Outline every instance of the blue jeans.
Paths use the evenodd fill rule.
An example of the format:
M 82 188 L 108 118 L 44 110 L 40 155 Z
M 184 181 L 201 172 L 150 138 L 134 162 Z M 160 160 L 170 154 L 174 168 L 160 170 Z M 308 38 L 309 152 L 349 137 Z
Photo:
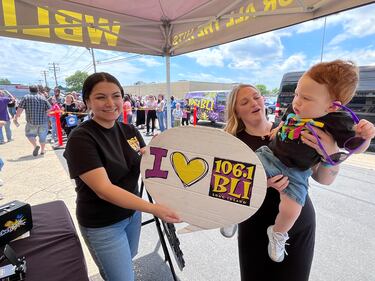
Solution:
M 171 128 L 175 127 L 174 126 L 174 122 L 173 109 L 171 109 Z
M 133 118 L 132 114 L 127 114 L 127 124 L 132 124 L 132 116 Z
M 133 216 L 116 223 L 109 226 L 98 228 L 90 228 L 79 226 L 81 232 L 87 246 L 98 268 L 103 279 L 107 281 L 134 281 L 134 274 L 132 258 L 137 254 L 141 227 L 141 212 L 136 211 Z
M 30 139 L 35 139 L 38 135 L 39 139 L 40 144 L 41 143 L 45 143 L 48 132 L 48 123 L 39 125 L 33 125 L 29 123 L 27 123 L 25 127 L 25 133 L 26 137 Z
M 164 118 L 164 114 L 163 110 L 162 112 L 158 112 L 158 110 L 156 113 L 159 125 L 159 128 L 161 132 L 165 131 Z
M 275 176 L 281 174 L 289 178 L 289 184 L 282 192 L 300 205 L 304 207 L 306 197 L 308 193 L 308 178 L 312 175 L 312 171 L 310 168 L 305 170 L 300 170 L 297 168 L 292 168 L 288 167 L 279 160 L 273 153 L 270 148 L 266 146 L 262 146 L 255 152 L 262 163 L 266 173 L 267 178 Z
M 55 116 L 50 116 L 49 119 L 51 123 L 51 136 L 54 141 L 57 142 L 58 138 L 57 135 L 56 124 L 56 120 Z
M 10 127 L 11 125 L 11 121 L 10 120 L 6 121 L 6 122 L 2 128 L 1 126 L 0 131 L 0 141 L 1 143 L 4 142 L 3 129 L 4 126 L 5 127 L 6 136 L 8 141 L 10 141 L 12 139 L 12 135 Z

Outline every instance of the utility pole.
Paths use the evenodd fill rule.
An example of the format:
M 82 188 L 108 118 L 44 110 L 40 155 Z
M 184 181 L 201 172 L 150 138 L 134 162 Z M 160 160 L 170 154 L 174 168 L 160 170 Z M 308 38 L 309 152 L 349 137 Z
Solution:
M 61 70 L 60 69 L 58 66 L 58 64 L 53 62 L 54 63 L 50 63 L 49 65 L 53 65 L 49 67 L 49 70 L 53 70 L 55 81 L 55 86 L 57 87 L 58 85 L 56 72 Z
M 40 72 L 42 73 L 40 74 L 43 74 L 44 75 L 45 87 L 48 87 L 47 79 L 46 75 L 48 74 L 48 71 L 44 70 Z
M 94 73 L 98 72 L 96 70 L 96 63 L 95 59 L 94 50 L 93 48 L 88 48 L 89 52 L 91 53 L 93 62 L 94 72 Z
M 323 59 L 324 47 L 325 41 L 326 29 L 326 25 L 327 17 L 324 18 L 323 34 L 322 38 L 321 53 L 320 61 L 321 63 Z

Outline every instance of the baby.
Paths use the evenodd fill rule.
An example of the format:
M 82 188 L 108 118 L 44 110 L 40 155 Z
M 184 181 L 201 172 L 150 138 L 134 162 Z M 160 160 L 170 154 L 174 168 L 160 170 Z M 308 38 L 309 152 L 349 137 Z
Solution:
M 314 127 L 319 127 L 331 134 L 339 147 L 346 148 L 350 141 L 357 147 L 349 148 L 357 153 L 365 151 L 368 147 L 371 140 L 375 135 L 374 125 L 370 122 L 363 119 L 356 124 L 357 120 L 346 112 L 350 110 L 344 106 L 353 98 L 359 79 L 358 69 L 352 62 L 339 60 L 330 62 L 318 63 L 312 67 L 299 79 L 292 104 L 283 117 L 284 122 L 269 146 L 263 146 L 256 151 L 266 171 L 267 177 L 272 177 L 281 173 L 289 178 L 289 185 L 280 194 L 279 212 L 275 220 L 275 224 L 268 227 L 267 232 L 269 240 L 268 251 L 270 258 L 277 263 L 283 261 L 285 252 L 285 243 L 289 237 L 288 232 L 292 227 L 299 216 L 308 192 L 308 179 L 312 173 L 311 168 L 317 164 L 328 166 L 336 165 L 343 161 L 343 153 L 338 153 L 330 156 L 324 152 L 324 147 L 321 148 L 324 158 L 315 150 L 301 141 L 301 131 L 308 130 L 314 134 Z M 343 108 L 345 111 L 337 111 Z

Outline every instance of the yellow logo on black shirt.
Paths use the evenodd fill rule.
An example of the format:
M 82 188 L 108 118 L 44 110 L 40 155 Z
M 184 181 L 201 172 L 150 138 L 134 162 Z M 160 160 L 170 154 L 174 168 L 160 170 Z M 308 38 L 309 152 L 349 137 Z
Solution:
M 137 152 L 141 151 L 140 150 L 140 144 L 137 138 L 135 137 L 132 138 L 127 140 L 127 141 L 132 148 Z

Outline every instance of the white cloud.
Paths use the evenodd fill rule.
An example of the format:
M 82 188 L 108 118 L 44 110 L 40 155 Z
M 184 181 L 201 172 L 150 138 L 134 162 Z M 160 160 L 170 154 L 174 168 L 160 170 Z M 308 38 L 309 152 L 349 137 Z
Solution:
M 339 59 L 350 60 L 354 61 L 357 65 L 362 66 L 371 65 L 375 65 L 375 47 L 373 46 L 369 46 L 369 47 L 361 49 L 347 50 L 343 49 L 340 47 L 335 47 L 324 53 L 324 61 L 330 61 L 335 59 Z
M 216 66 L 220 67 L 224 66 L 224 57 L 222 52 L 219 48 L 221 47 L 218 48 L 214 48 L 206 49 L 186 54 L 185 56 L 195 59 L 197 63 L 201 65 L 206 67 L 211 66 Z
M 265 34 L 259 35 L 245 39 L 222 45 L 221 46 L 194 52 L 186 55 L 185 56 L 196 59 L 196 63 L 206 67 L 213 66 L 223 67 L 225 62 L 231 69 L 258 69 L 262 60 L 281 58 L 284 48 L 277 32 L 270 32 Z
M 342 24 L 343 31 L 335 37 L 329 43 L 329 45 L 336 45 L 348 39 L 361 38 L 375 34 L 375 5 L 369 5 L 358 9 L 353 10 L 333 16 L 328 18 L 327 23 L 337 24 L 338 23 Z
M 160 66 L 163 64 L 161 63 L 154 58 L 150 57 L 141 56 L 141 57 L 136 59 L 137 61 L 142 63 L 146 65 L 147 67 L 151 67 Z
M 277 64 L 272 67 L 276 67 L 273 69 L 277 69 L 283 72 L 290 71 L 297 71 L 303 69 L 305 66 L 306 68 L 306 56 L 302 53 L 297 53 L 299 54 L 294 54 L 284 60 L 281 64 Z
M 323 28 L 324 24 L 324 18 L 322 18 L 318 19 L 309 21 L 296 25 L 293 29 L 295 29 L 295 32 L 299 34 L 302 33 L 306 33 L 321 29 Z
M 180 73 L 177 75 L 181 77 L 185 80 L 194 81 L 216 82 L 225 83 L 235 83 L 236 81 L 230 78 L 226 77 L 219 77 L 216 75 L 211 74 L 207 73 Z

